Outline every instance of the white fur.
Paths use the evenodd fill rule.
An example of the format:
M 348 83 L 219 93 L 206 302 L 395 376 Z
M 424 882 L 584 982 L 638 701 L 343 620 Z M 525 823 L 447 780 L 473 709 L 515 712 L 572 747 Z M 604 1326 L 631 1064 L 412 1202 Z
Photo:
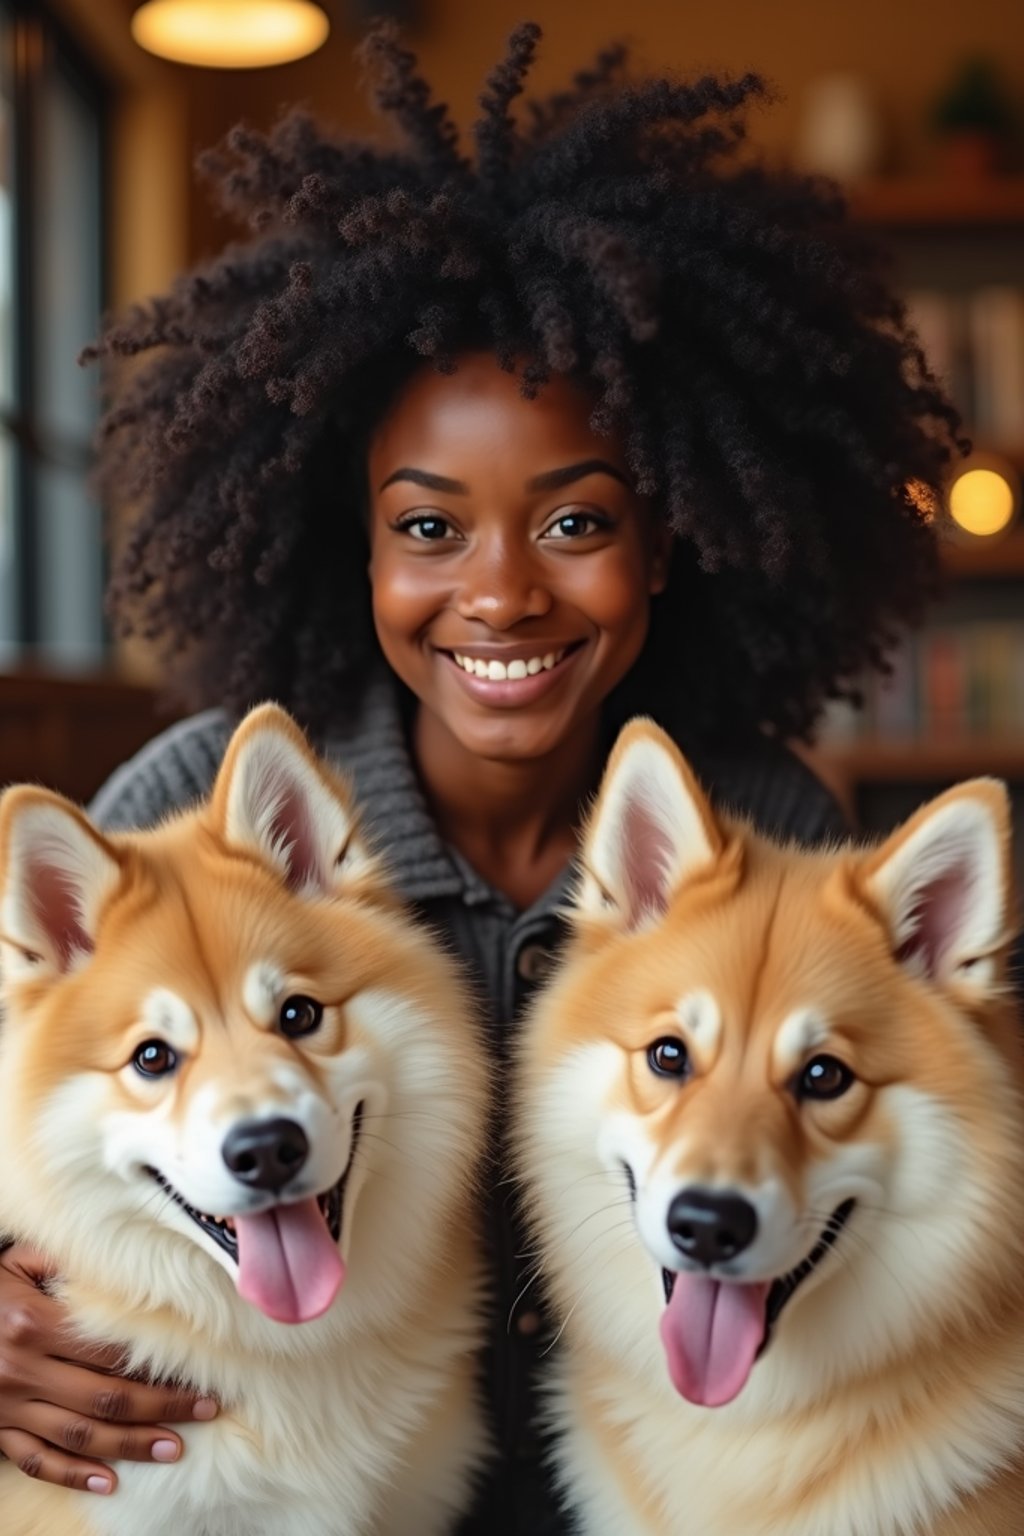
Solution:
M 868 1390 L 860 1409 L 861 1422 L 850 1424 L 848 1399 L 833 1412 L 829 1400 L 839 1383 L 883 1367 L 960 1302 L 965 1252 L 982 1222 L 998 1223 L 1000 1192 L 989 1189 L 953 1112 L 909 1087 L 887 1089 L 888 1120 L 900 1129 L 897 1154 L 867 1144 L 839 1150 L 809 1181 L 805 1212 L 793 1212 L 777 1190 L 750 1189 L 771 1242 L 753 1250 L 749 1270 L 778 1276 L 804 1258 L 824 1220 L 800 1221 L 807 1212 L 829 1213 L 851 1195 L 860 1202 L 850 1228 L 782 1314 L 773 1343 L 738 1400 L 724 1408 L 704 1411 L 681 1400 L 670 1385 L 657 1330 L 664 1299 L 658 1266 L 678 1267 L 678 1254 L 650 1239 L 643 1190 L 649 1179 L 662 1222 L 673 1182 L 659 1189 L 656 1152 L 639 1121 L 606 1107 L 618 1071 L 615 1048 L 598 1043 L 566 1058 L 536 1086 L 526 1127 L 527 1171 L 539 1205 L 545 1247 L 574 1281 L 564 1298 L 568 1355 L 553 1373 L 552 1418 L 562 1433 L 559 1461 L 564 1486 L 588 1536 L 760 1536 L 928 1536 L 934 1517 L 965 1487 L 982 1483 L 1018 1452 L 1024 1436 L 1024 1353 L 1007 1359 L 1003 1370 L 936 1423 L 921 1400 L 921 1428 L 898 1463 L 886 1464 L 884 1498 L 867 1472 L 852 1476 L 840 1499 L 812 1507 L 803 1523 L 775 1526 L 767 1514 L 775 1491 L 830 1463 L 855 1430 L 869 1423 L 874 1402 Z M 593 1400 L 579 1394 L 573 1351 L 607 1361 L 605 1408 L 652 1499 L 666 1510 L 664 1523 L 651 1529 L 614 1476 L 605 1453 L 586 1428 Z M 813 1406 L 815 1415 L 795 1450 L 787 1416 Z M 629 1159 L 640 1188 L 634 1224 L 620 1164 Z
M 630 741 L 618 763 L 614 778 L 603 795 L 584 848 L 583 874 L 575 904 L 584 915 L 613 920 L 633 929 L 644 925 L 662 912 L 671 894 L 688 874 L 710 861 L 712 851 L 702 819 L 671 755 L 656 741 L 643 734 Z M 661 848 L 655 860 L 638 861 L 631 828 L 644 827 Z M 645 877 L 645 891 L 637 893 L 635 876 L 642 872 Z
M 188 1455 L 180 1466 L 120 1465 L 117 1496 L 87 1501 L 90 1529 L 113 1536 L 174 1536 L 201 1530 L 205 1536 L 334 1536 L 339 1530 L 413 1536 L 447 1529 L 450 1510 L 464 1500 L 467 1472 L 483 1449 L 482 1429 L 466 1412 L 452 1416 L 449 1442 L 422 1472 L 437 1483 L 433 1500 L 426 1489 L 416 1525 L 380 1527 L 373 1516 L 388 1491 L 401 1488 L 400 1468 L 443 1405 L 449 1373 L 474 1347 L 477 1278 L 453 1275 L 446 1313 L 424 1323 L 414 1354 L 401 1323 L 416 1299 L 419 1272 L 433 1235 L 474 1157 L 475 1107 L 463 1098 L 446 1046 L 447 1020 L 427 1016 L 396 996 L 359 1008 L 365 1022 L 381 1007 L 389 1035 L 376 1062 L 357 1050 L 338 1059 L 325 1099 L 307 1081 L 288 1106 L 316 1149 L 309 1186 L 324 1189 L 340 1175 L 351 1144 L 333 1129 L 362 1097 L 367 1129 L 346 1192 L 342 1249 L 348 1260 L 347 1282 L 326 1317 L 293 1328 L 274 1323 L 237 1297 L 233 1263 L 139 1172 L 142 1161 L 157 1164 L 197 1208 L 228 1214 L 241 1203 L 219 1156 L 222 1103 L 243 1103 L 246 1110 L 284 1108 L 246 1097 L 243 1063 L 230 1081 L 205 1088 L 184 1125 L 142 1105 L 138 1114 L 111 1114 L 100 1073 L 67 1082 L 36 1121 L 36 1144 L 30 1156 L 0 1139 L 4 1225 L 35 1241 L 55 1240 L 57 1220 L 65 1270 L 75 1276 L 65 1293 L 81 1333 L 128 1343 L 131 1365 L 194 1382 L 227 1405 L 218 1421 L 183 1430 Z M 19 1031 L 13 1031 L 0 1061 L 0 1120 L 9 1125 L 13 1115 L 2 1094 L 17 1091 Z M 4 1536 L 33 1531 L 4 1519 Z M 163 1309 L 181 1320 L 170 1330 Z M 20 1475 L 0 1470 L 2 1483 Z
M 120 871 L 101 845 L 64 806 L 54 799 L 28 804 L 13 826 L 0 908 L 0 930 L 9 941 L 5 946 L 4 965 L 9 982 L 31 975 L 54 976 L 79 967 L 88 959 L 99 912 L 116 885 Z M 66 894 L 66 905 L 51 906 L 37 897 L 43 875 L 58 884 Z
M 242 743 L 232 777 L 227 807 L 226 836 L 231 843 L 261 855 L 294 887 L 314 892 L 335 887 L 342 875 L 352 877 L 366 861 L 362 848 L 354 834 L 354 818 L 345 804 L 333 793 L 310 760 L 287 735 L 272 728 L 252 735 Z M 301 817 L 294 816 L 295 807 L 301 808 Z
M 46 1054 L 36 989 L 4 973 L 7 1022 L 0 1034 L 0 1228 L 40 1247 L 58 1262 L 62 1293 L 80 1337 L 124 1345 L 129 1368 L 188 1383 L 224 1405 L 211 1423 L 180 1426 L 187 1452 L 179 1465 L 122 1463 L 114 1496 L 71 1495 L 0 1463 L 2 1536 L 388 1536 L 439 1536 L 453 1527 L 488 1447 L 473 1382 L 480 1337 L 481 1277 L 472 1227 L 472 1189 L 483 1133 L 485 1084 L 462 988 L 453 968 L 409 921 L 359 895 L 349 902 L 328 889 L 314 917 L 336 934 L 341 954 L 373 955 L 378 980 L 325 1009 L 322 1048 L 284 1039 L 275 1026 L 281 998 L 298 986 L 287 954 L 247 952 L 251 924 L 235 883 L 221 899 L 236 903 L 232 939 L 208 946 L 223 964 L 211 991 L 191 996 L 162 983 L 169 957 L 131 949 L 131 975 L 140 977 L 136 1021 L 127 1052 L 149 1037 L 171 1042 L 184 1058 L 175 1072 L 147 1081 L 127 1060 L 118 1072 L 76 1059 L 66 1029 L 59 1048 L 69 1061 L 48 1095 L 39 1093 L 33 1063 Z M 145 1171 L 156 1166 L 193 1208 L 222 1217 L 260 1210 L 273 1200 L 235 1181 L 221 1156 L 226 1134 L 243 1120 L 279 1115 L 298 1121 L 310 1143 L 309 1157 L 280 1196 L 286 1203 L 323 1192 L 347 1167 L 340 1246 L 348 1271 L 340 1292 L 323 1316 L 295 1326 L 275 1322 L 238 1295 L 236 1264 Z M 253 737 L 235 767 L 244 777 L 233 800 L 233 832 L 282 875 L 281 901 L 315 902 L 319 882 L 332 883 L 327 853 L 346 832 L 346 815 L 298 749 L 274 731 L 269 743 Z M 301 837 L 317 827 L 316 881 L 295 876 L 272 803 L 283 773 Z M 97 887 L 89 847 L 69 840 L 61 856 Z M 57 970 L 45 1017 L 58 1017 L 66 976 Z M 117 965 L 101 936 L 82 964 Z M 32 904 L 16 893 L 6 907 L 22 920 Z M 354 1111 L 363 1105 L 361 1136 L 353 1153 Z
M 817 1051 L 827 1044 L 829 1037 L 829 1024 L 812 1006 L 795 1010 L 784 1019 L 777 1032 L 773 1046 L 773 1070 L 781 1081 L 796 1072 Z
M 678 1023 L 688 1042 L 700 1059 L 703 1070 L 708 1070 L 716 1057 L 722 1038 L 722 1015 L 717 1001 L 707 989 L 697 989 L 678 1000 L 675 1011 Z
M 560 1477 L 581 1536 L 981 1536 L 1012 1536 L 1006 1494 L 1024 1495 L 1024 1256 L 1019 1213 L 1024 1200 L 1021 1068 L 992 979 L 1007 920 L 1006 801 L 991 785 L 952 793 L 877 853 L 850 854 L 826 895 L 835 904 L 852 883 L 882 921 L 865 941 L 861 901 L 847 939 L 826 903 L 819 948 L 825 961 L 805 967 L 806 996 L 776 1021 L 757 1013 L 780 984 L 793 990 L 781 899 L 773 901 L 770 942 L 784 963 L 769 968 L 755 910 L 750 938 L 718 908 L 701 931 L 705 947 L 740 970 L 733 996 L 750 997 L 748 1017 L 709 998 L 675 912 L 660 933 L 656 906 L 621 906 L 619 887 L 667 893 L 710 851 L 702 809 L 667 746 L 659 751 L 646 728 L 608 768 L 586 855 L 598 881 L 584 890 L 580 945 L 535 1007 L 523 1033 L 518 1142 L 527 1200 L 561 1327 L 550 1397 Z M 722 1408 L 695 1407 L 674 1390 L 658 1333 L 666 1304 L 659 1270 L 685 1268 L 666 1227 L 671 1200 L 694 1180 L 744 1196 L 759 1214 L 756 1240 L 717 1272 L 722 1279 L 779 1280 L 806 1258 L 839 1206 L 855 1201 L 847 1226 L 788 1302 L 739 1396 Z M 645 988 L 657 944 L 659 982 L 678 949 L 682 1000 L 673 1016 L 693 1049 L 696 1078 L 724 1073 L 717 1099 L 700 1099 L 716 1085 L 693 1083 L 692 1114 L 671 1088 L 638 1101 L 627 1052 L 600 1036 L 579 1044 L 588 1012 L 583 980 L 597 944 L 638 945 L 635 1030 L 650 1008 L 646 1040 L 658 1036 L 663 1016 Z M 893 1010 L 908 1008 L 906 1037 L 929 1056 L 918 1074 L 908 1046 L 863 1074 L 861 1108 L 804 1104 L 791 1092 L 791 1074 L 828 1043 L 833 1005 L 857 1016 L 860 956 L 874 967 L 857 1022 L 861 1030 L 894 1028 Z M 657 796 L 654 871 L 631 870 L 626 806 Z M 731 1085 L 741 1085 L 742 1121 L 730 1120 Z M 928 1026 L 934 1029 L 944 1075 L 933 1070 Z M 1001 1515 L 990 1531 L 983 1525 L 998 1498 Z M 558 1052 L 566 1027 L 580 1032 Z
M 962 796 L 937 809 L 897 847 L 874 876 L 868 887 L 888 914 L 896 949 L 912 940 L 921 923 L 921 911 L 928 908 L 934 892 L 942 882 L 952 882 L 960 905 L 936 917 L 934 951 L 923 956 L 914 950 L 911 963 L 914 969 L 943 980 L 959 975 L 977 989 L 988 987 L 994 974 L 991 953 L 1003 937 L 1005 923 L 1001 836 L 988 804 L 984 800 Z

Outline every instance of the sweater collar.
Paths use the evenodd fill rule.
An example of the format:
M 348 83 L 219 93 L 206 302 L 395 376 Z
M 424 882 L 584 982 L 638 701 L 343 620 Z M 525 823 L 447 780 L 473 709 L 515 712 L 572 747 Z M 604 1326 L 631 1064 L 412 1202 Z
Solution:
M 384 857 L 392 879 L 400 894 L 411 902 L 452 895 L 471 899 L 473 881 L 485 889 L 484 883 L 445 846 L 427 806 L 408 747 L 397 687 L 392 677 L 377 670 L 365 687 L 357 714 L 348 730 L 334 730 L 323 744 L 328 756 L 352 779 L 366 829 L 378 852 Z

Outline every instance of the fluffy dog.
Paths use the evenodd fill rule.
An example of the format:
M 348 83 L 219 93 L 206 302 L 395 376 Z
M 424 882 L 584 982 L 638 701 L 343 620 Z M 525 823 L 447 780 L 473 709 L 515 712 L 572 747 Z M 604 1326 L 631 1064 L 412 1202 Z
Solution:
M 573 939 L 563 968 L 539 1003 L 524 1036 L 518 1134 L 527 1200 L 563 1333 L 553 1386 L 561 1475 L 585 1536 L 1019 1536 L 1024 1522 L 1024 1071 L 1019 1026 L 1004 975 L 1012 928 L 1007 794 L 998 782 L 978 779 L 941 795 L 879 847 L 809 851 L 772 844 L 741 822 L 714 812 L 676 748 L 650 723 L 633 722 L 616 745 L 585 840 Z
M 347 789 L 314 755 L 287 714 L 265 705 L 239 725 L 207 804 L 145 832 L 103 837 L 74 805 L 40 788 L 15 786 L 0 800 L 0 895 L 4 1020 L 0 1045 L 0 1226 L 41 1247 L 61 1268 L 60 1291 L 82 1338 L 124 1345 L 126 1366 L 191 1384 L 224 1404 L 217 1421 L 185 1430 L 186 1454 L 179 1465 L 125 1464 L 116 1494 L 100 1499 L 35 1482 L 0 1464 L 3 1536 L 440 1536 L 466 1505 L 485 1446 L 475 1387 L 480 1271 L 475 1238 L 473 1183 L 483 1132 L 485 1085 L 466 994 L 452 964 L 399 907 L 360 832 Z

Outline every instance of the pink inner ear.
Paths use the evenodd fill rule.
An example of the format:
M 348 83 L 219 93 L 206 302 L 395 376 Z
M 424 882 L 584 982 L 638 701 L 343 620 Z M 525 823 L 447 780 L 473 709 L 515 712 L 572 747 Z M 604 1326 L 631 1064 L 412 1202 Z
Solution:
M 897 957 L 901 962 L 920 960 L 928 977 L 936 977 L 947 953 L 961 929 L 975 873 L 969 864 L 961 863 L 934 880 L 920 892 L 911 915 L 913 930 L 898 950 Z
M 91 953 L 95 945 L 83 926 L 75 888 L 65 871 L 43 860 L 28 862 L 25 874 L 27 888 L 34 916 L 57 951 L 61 969 L 67 969 L 76 953 Z
M 321 883 L 321 871 L 306 798 L 292 779 L 283 776 L 279 783 L 271 833 L 275 843 L 279 842 L 287 848 L 289 886 L 301 887 L 311 880 Z
M 630 915 L 635 922 L 647 914 L 660 914 L 666 909 L 668 902 L 668 884 L 673 842 L 663 824 L 655 817 L 638 797 L 628 801 L 624 811 L 620 830 L 622 867 Z

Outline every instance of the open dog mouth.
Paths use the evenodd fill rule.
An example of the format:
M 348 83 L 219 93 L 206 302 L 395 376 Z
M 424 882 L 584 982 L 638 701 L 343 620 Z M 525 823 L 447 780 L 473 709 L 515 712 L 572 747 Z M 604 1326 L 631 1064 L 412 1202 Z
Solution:
M 765 1331 L 760 1351 L 766 1348 L 770 1340 L 771 1331 L 785 1307 L 803 1283 L 828 1255 L 848 1221 L 856 1203 L 851 1198 L 839 1206 L 829 1219 L 814 1247 L 804 1260 L 785 1275 L 772 1282 L 767 1297 L 765 1316 Z M 662 1275 L 666 1304 L 671 1300 L 678 1273 L 663 1268 Z
M 770 1343 L 772 1331 L 788 1302 L 832 1250 L 856 1206 L 852 1198 L 835 1209 L 810 1253 L 795 1268 L 773 1281 L 747 1281 L 720 1278 L 707 1271 L 661 1271 L 667 1304 L 660 1323 L 660 1335 L 666 1352 L 671 1380 L 677 1391 L 690 1402 L 703 1407 L 721 1407 L 740 1394 L 755 1365 Z
M 237 1264 L 240 1259 L 235 1218 L 218 1216 L 203 1212 L 190 1205 L 157 1168 L 147 1165 L 145 1170 L 162 1190 L 183 1209 L 188 1216 Z M 316 1202 L 334 1244 L 339 1241 L 342 1225 L 345 1186 L 353 1164 L 361 1132 L 364 1105 L 361 1101 L 354 1111 L 352 1127 L 352 1142 L 347 1163 L 338 1181 L 328 1190 L 316 1197 Z

